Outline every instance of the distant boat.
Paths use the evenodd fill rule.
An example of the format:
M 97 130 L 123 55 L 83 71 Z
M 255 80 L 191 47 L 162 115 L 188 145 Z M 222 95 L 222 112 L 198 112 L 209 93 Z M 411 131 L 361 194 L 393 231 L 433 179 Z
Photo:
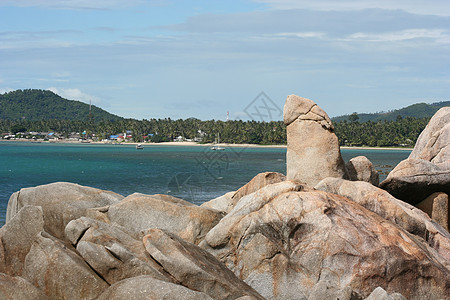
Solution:
M 136 147 L 137 150 L 141 150 L 145 148 L 140 144 L 137 144 Z
M 213 146 L 212 145 L 210 149 L 213 150 L 217 151 L 216 150 L 222 151 L 226 149 L 222 147 L 221 148 L 218 144 L 220 143 L 220 136 L 218 132 L 218 137 L 217 137 Z

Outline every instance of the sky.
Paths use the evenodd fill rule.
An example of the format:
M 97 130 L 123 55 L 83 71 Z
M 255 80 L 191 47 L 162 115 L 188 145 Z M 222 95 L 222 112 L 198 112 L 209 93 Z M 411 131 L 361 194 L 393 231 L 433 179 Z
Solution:
M 352 113 L 389 111 L 420 102 L 430 103 L 450 100 L 450 0 L 318 0 L 314 1 L 298 0 L 85 0 L 0 0 L 0 93 L 21 89 L 48 89 L 67 99 L 89 102 L 119 116 L 138 119 L 165 118 L 190 118 L 225 120 L 229 111 L 229 119 L 281 120 L 284 103 L 288 95 L 293 94 L 313 100 L 332 117 Z M 261 111 L 270 105 L 272 113 L 258 114 L 250 112 Z

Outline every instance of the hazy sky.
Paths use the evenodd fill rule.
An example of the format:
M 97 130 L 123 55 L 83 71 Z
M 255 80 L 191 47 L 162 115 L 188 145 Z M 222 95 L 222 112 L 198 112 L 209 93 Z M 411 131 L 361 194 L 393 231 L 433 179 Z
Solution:
M 262 0 L 206 0 L 202 1 L 168 0 L 0 0 L 0 94 L 11 90 L 32 88 L 49 89 L 66 98 L 92 103 L 120 116 L 142 119 L 170 117 L 174 118 L 225 119 L 228 110 L 231 118 L 244 117 L 244 111 L 262 91 L 282 110 L 287 95 L 294 94 L 315 100 L 331 117 L 353 112 L 373 112 L 400 108 L 414 103 L 450 100 L 450 0 L 350 0 L 346 1 Z

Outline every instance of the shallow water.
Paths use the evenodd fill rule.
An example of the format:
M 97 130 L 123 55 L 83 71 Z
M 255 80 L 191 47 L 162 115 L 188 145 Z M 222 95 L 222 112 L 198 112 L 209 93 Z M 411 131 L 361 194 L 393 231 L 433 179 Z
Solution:
M 13 142 L 0 142 L 0 226 L 4 225 L 7 203 L 11 194 L 23 188 L 61 181 L 71 182 L 112 191 L 126 196 L 135 192 L 150 194 L 160 193 L 173 195 L 194 203 L 199 204 L 239 188 L 260 172 L 271 171 L 285 173 L 286 148 L 241 148 L 227 147 L 225 151 L 212 151 L 206 146 L 173 146 L 145 145 L 145 150 L 136 150 L 134 145 L 67 144 Z M 356 156 L 363 155 L 369 158 L 377 169 L 381 171 L 381 180 L 385 178 L 388 171 L 409 155 L 410 150 L 380 150 L 342 149 L 342 154 L 345 161 Z

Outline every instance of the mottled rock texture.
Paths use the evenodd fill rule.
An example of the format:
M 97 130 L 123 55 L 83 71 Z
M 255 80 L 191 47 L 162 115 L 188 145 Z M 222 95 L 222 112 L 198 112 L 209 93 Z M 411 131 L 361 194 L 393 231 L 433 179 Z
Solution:
M 363 181 L 368 182 L 375 186 L 379 186 L 379 175 L 368 158 L 364 156 L 359 156 L 351 159 L 346 165 L 347 171 L 348 171 L 349 179 L 353 181 Z
M 309 186 L 313 186 L 324 178 L 329 177 L 348 178 L 344 162 L 341 156 L 339 144 L 337 137 L 334 132 L 334 127 L 328 115 L 315 103 L 311 100 L 294 95 L 287 96 L 287 98 L 284 108 L 284 122 L 287 127 L 287 180 L 297 180 Z

